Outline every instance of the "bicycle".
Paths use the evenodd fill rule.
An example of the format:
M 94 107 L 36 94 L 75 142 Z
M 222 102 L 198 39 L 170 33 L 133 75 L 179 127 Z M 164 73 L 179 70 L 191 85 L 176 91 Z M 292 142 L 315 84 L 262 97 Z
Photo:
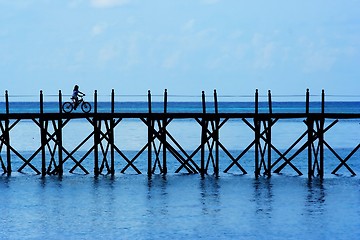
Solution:
M 66 113 L 70 113 L 71 112 L 79 106 L 81 106 L 82 111 L 85 113 L 89 113 L 91 110 L 91 105 L 90 103 L 83 100 L 83 96 L 79 96 L 78 101 L 77 103 L 71 102 L 64 102 L 62 106 L 62 110 Z

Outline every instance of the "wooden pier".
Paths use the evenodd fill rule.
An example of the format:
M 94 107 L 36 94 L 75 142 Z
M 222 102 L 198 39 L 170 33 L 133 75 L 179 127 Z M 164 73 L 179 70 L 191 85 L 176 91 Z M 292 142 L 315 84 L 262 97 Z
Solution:
M 5 94 L 5 113 L 0 113 L 0 163 L 4 174 L 12 175 L 12 155 L 21 159 L 22 164 L 16 171 L 22 172 L 26 168 L 30 168 L 34 173 L 44 175 L 63 175 L 64 169 L 64 164 L 73 164 L 70 173 L 79 168 L 85 174 L 89 174 L 91 170 L 87 169 L 83 163 L 93 153 L 93 175 L 106 174 L 125 173 L 129 168 L 141 175 L 136 161 L 142 153 L 147 152 L 147 174 L 150 176 L 156 172 L 163 174 L 168 174 L 168 163 L 167 159 L 169 155 L 176 159 L 178 165 L 175 173 L 182 171 L 201 175 L 212 174 L 219 175 L 220 170 L 228 174 L 234 169 L 240 170 L 243 175 L 248 173 L 242 164 L 242 158 L 248 151 L 254 151 L 254 168 L 255 178 L 264 175 L 269 177 L 274 173 L 280 173 L 287 166 L 294 170 L 298 175 L 304 175 L 292 161 L 301 153 L 307 152 L 307 174 L 309 178 L 316 177 L 324 178 L 324 148 L 328 149 L 339 162 L 331 173 L 335 174 L 342 168 L 346 168 L 352 176 L 357 174 L 349 167 L 348 162 L 360 148 L 360 143 L 343 159 L 326 140 L 324 136 L 340 119 L 360 119 L 360 113 L 325 113 L 325 92 L 321 93 L 321 112 L 317 113 L 310 112 L 310 93 L 306 90 L 305 112 L 297 113 L 273 113 L 271 91 L 268 92 L 267 101 L 269 112 L 265 113 L 259 112 L 259 95 L 257 89 L 254 98 L 254 111 L 250 113 L 229 113 L 219 112 L 217 94 L 215 89 L 213 97 L 214 111 L 208 112 L 206 105 L 205 92 L 201 95 L 202 112 L 192 113 L 176 113 L 168 112 L 168 100 L 167 91 L 164 92 L 163 109 L 161 113 L 152 111 L 152 97 L 149 90 L 148 95 L 148 112 L 128 113 L 115 111 L 114 89 L 111 91 L 110 112 L 98 112 L 97 90 L 94 94 L 94 99 L 91 113 L 63 113 L 62 108 L 63 98 L 60 90 L 58 98 L 58 112 L 48 113 L 44 111 L 43 93 L 40 92 L 39 113 L 12 113 L 9 109 L 9 98 L 7 90 Z M 147 142 L 134 157 L 129 158 L 115 142 L 114 132 L 124 119 L 138 119 L 147 127 Z M 40 132 L 40 146 L 30 157 L 26 157 L 14 147 L 11 138 L 12 131 L 21 120 L 31 120 L 38 128 Z M 238 154 L 231 153 L 222 142 L 220 136 L 221 129 L 230 120 L 242 121 L 253 133 L 253 139 L 249 145 Z M 272 127 L 281 119 L 303 119 L 299 124 L 306 124 L 306 129 L 289 147 L 286 151 L 280 151 L 272 142 Z M 199 145 L 189 154 L 167 128 L 176 119 L 193 119 L 199 124 L 201 132 L 197 133 L 201 136 Z M 79 145 L 70 151 L 63 146 L 63 129 L 72 119 L 87 119 L 92 129 Z M 79 159 L 75 155 L 76 151 L 88 141 L 92 142 L 90 149 Z M 220 169 L 220 151 L 232 160 L 228 165 Z M 41 155 L 41 169 L 35 166 L 32 162 Z M 125 163 L 125 167 L 119 169 L 119 162 Z M 200 160 L 193 159 L 196 154 L 200 154 Z M 272 153 L 276 153 L 279 157 L 272 159 Z M 301 141 L 305 142 L 295 149 Z

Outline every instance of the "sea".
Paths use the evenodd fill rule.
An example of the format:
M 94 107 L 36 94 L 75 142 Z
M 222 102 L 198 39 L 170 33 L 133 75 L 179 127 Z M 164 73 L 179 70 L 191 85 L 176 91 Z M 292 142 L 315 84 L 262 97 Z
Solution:
M 352 174 L 344 165 L 335 174 L 331 173 L 341 162 L 338 157 L 346 160 L 348 168 L 360 175 L 360 150 L 349 156 L 360 142 L 360 119 L 345 119 L 334 123 L 335 119 L 326 119 L 325 126 L 334 125 L 325 132 L 325 140 L 336 153 L 324 146 L 324 178 L 315 177 L 309 179 L 307 173 L 307 149 L 290 161 L 303 173 L 299 175 L 289 164 L 278 174 L 254 176 L 254 146 L 238 162 L 246 171 L 246 175 L 235 165 L 225 173 L 225 169 L 233 160 L 220 148 L 219 166 L 221 172 L 216 176 L 210 159 L 206 176 L 188 173 L 184 167 L 177 173 L 180 164 L 171 154 L 167 153 L 168 174 L 161 174 L 158 165 L 151 177 L 147 173 L 148 154 L 146 150 L 135 159 L 134 164 L 142 173 L 138 174 L 131 166 L 121 173 L 127 162 L 119 155 L 115 153 L 115 172 L 113 176 L 105 172 L 95 177 L 93 173 L 94 153 L 86 154 L 94 143 L 92 138 L 77 148 L 81 142 L 89 136 L 93 128 L 87 119 L 76 119 L 67 123 L 63 130 L 63 147 L 79 159 L 86 155 L 81 164 L 90 172 L 87 174 L 78 166 L 72 173 L 68 172 L 76 163 L 70 158 L 65 162 L 63 176 L 53 175 L 40 176 L 27 165 L 20 173 L 16 170 L 25 162 L 12 151 L 11 156 L 13 173 L 0 175 L 0 239 L 216 239 L 360 239 L 360 177 Z M 41 169 L 41 153 L 34 154 L 40 147 L 40 130 L 33 120 L 21 120 L 10 130 L 10 137 L 13 148 L 32 163 L 36 168 Z M 115 128 L 115 143 L 129 159 L 134 158 L 147 143 L 147 126 L 139 119 L 122 119 Z M 235 157 L 250 145 L 254 137 L 254 131 L 241 119 L 233 119 L 224 123 L 219 132 L 220 142 Z M 166 128 L 189 156 L 201 142 L 201 127 L 195 119 L 173 119 Z M 307 130 L 303 119 L 278 120 L 272 128 L 272 143 L 283 154 Z M 360 101 L 331 101 L 325 103 L 325 112 L 342 113 L 360 113 Z M 201 101 L 174 102 L 169 101 L 167 112 L 203 112 Z M 254 102 L 219 102 L 219 112 L 254 112 Z M 272 112 L 305 112 L 305 103 L 300 101 L 280 101 L 272 103 Z M 144 101 L 115 103 L 115 112 L 148 112 L 148 103 Z M 10 102 L 9 109 L 10 113 L 39 112 L 39 102 L 34 101 Z M 44 102 L 44 112 L 57 112 L 59 107 L 57 102 Z M 108 112 L 112 106 L 109 102 L 99 102 L 98 112 Z M 162 112 L 165 105 L 161 101 L 152 103 L 152 112 Z M 321 102 L 311 102 L 310 112 L 321 112 Z M 259 102 L 260 112 L 268 112 L 270 105 L 266 102 Z M 6 147 L 1 143 L 0 154 L 2 161 L 6 164 Z M 290 157 L 307 139 L 302 139 L 286 156 Z M 47 164 L 52 160 L 48 152 L 57 151 L 52 144 L 47 151 Z M 214 112 L 214 102 L 206 104 L 206 112 Z M 110 157 L 105 143 L 99 151 L 106 151 L 107 157 L 100 158 L 100 162 Z M 0 114 L 5 113 L 5 103 L 0 101 Z M 200 151 L 193 156 L 195 162 L 199 163 Z M 280 157 L 273 150 L 272 161 Z M 206 148 L 206 156 L 211 156 L 210 150 Z M 49 123 L 50 132 L 53 126 Z

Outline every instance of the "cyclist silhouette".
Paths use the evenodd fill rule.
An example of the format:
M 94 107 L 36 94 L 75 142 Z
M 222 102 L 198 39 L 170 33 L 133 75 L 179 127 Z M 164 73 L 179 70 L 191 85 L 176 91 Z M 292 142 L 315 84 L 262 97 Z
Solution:
M 71 99 L 71 101 L 65 102 L 62 104 L 62 108 L 63 112 L 68 113 L 72 112 L 74 109 L 75 111 L 78 106 L 81 106 L 81 110 L 85 113 L 89 113 L 91 110 L 91 105 L 90 103 L 85 101 L 83 98 L 86 95 L 80 91 L 79 90 L 79 86 L 77 85 L 75 85 L 73 91 L 73 93 L 70 99 Z
M 79 86 L 77 85 L 75 85 L 73 91 L 72 97 L 71 98 L 74 104 L 74 109 L 75 111 L 78 105 L 78 98 L 79 96 L 81 97 L 86 95 L 80 91 L 79 90 Z

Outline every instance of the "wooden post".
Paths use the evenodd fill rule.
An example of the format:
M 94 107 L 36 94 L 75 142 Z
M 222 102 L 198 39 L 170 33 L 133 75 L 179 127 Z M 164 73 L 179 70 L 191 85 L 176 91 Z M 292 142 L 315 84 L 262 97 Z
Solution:
M 96 115 L 97 111 L 97 90 L 95 90 L 94 93 L 94 112 Z
M 44 91 L 40 90 L 40 107 L 39 105 L 40 109 L 40 114 L 43 114 L 43 92 Z
M 115 98 L 114 89 L 112 89 L 111 94 L 111 113 L 114 114 L 115 110 Z
M 202 93 L 202 104 L 203 114 L 201 122 L 202 129 L 201 134 L 201 170 L 200 172 L 202 176 L 205 174 L 205 153 L 206 135 L 206 122 L 205 118 L 206 112 L 205 92 L 203 90 Z
M 110 165 L 110 174 L 113 175 L 115 174 L 115 160 L 114 143 L 114 119 L 112 118 L 108 121 L 110 121 L 109 128 L 110 126 L 109 133 L 109 139 L 111 160 Z
M 43 116 L 43 93 L 41 89 L 40 94 L 40 119 L 41 143 L 42 161 L 42 172 L 41 170 L 42 176 L 45 176 L 46 174 L 46 154 L 45 150 L 46 140 L 46 135 L 45 122 Z
M 307 147 L 308 149 L 308 175 L 309 179 L 311 179 L 313 175 L 312 162 L 312 144 L 314 140 L 313 137 L 313 131 L 314 121 L 312 118 L 308 117 L 306 123 L 307 121 L 308 133 Z
M 162 121 L 163 128 L 161 133 L 163 144 L 163 174 L 166 174 L 167 172 L 167 160 L 166 143 L 166 133 L 167 117 L 164 117 Z M 167 89 L 165 89 L 164 94 L 164 115 L 168 114 L 167 113 Z
M 148 133 L 148 176 L 151 176 L 152 174 L 152 145 L 151 147 L 152 139 L 152 123 L 151 119 L 152 109 L 151 96 L 151 92 L 152 91 L 148 90 L 148 115 L 147 119 Z
M 62 145 L 62 130 L 63 126 L 62 117 L 62 93 L 60 89 L 59 91 L 59 109 L 58 128 L 57 136 L 58 152 L 58 172 L 59 176 L 62 176 L 63 174 L 63 164 Z
M 309 93 L 309 89 L 307 89 L 306 92 L 306 114 L 309 114 L 310 110 L 310 100 L 309 97 L 310 99 Z
M 269 109 L 269 113 L 272 114 L 273 113 L 272 110 L 272 101 L 271 90 L 268 90 L 268 99 Z
M 10 122 L 9 117 L 10 110 L 9 112 L 9 101 L 8 92 L 6 89 L 5 94 L 6 112 L 6 117 L 7 115 L 5 122 L 5 135 L 4 133 L 5 140 L 7 144 L 7 174 L 10 175 L 12 171 L 11 162 L 10 142 L 10 135 L 9 130 L 10 132 L 9 126 Z
M 255 96 L 255 114 L 258 114 L 258 89 L 256 89 Z
M 109 138 L 110 144 L 111 164 L 110 169 L 111 175 L 114 175 L 115 173 L 115 160 L 114 143 L 114 122 L 113 115 L 110 119 L 110 134 Z M 115 96 L 114 89 L 112 89 L 111 96 L 111 113 L 114 114 L 115 110 Z
M 98 127 L 99 122 L 97 118 L 97 90 L 95 90 L 94 95 L 94 113 L 95 113 L 93 118 L 94 134 L 94 175 L 97 176 L 99 175 L 99 161 L 98 148 L 100 136 Z M 100 123 L 101 125 L 101 122 Z
M 324 117 L 325 109 L 325 93 L 323 89 L 322 91 L 322 98 L 321 103 L 322 101 L 321 114 L 320 125 L 319 134 L 319 138 L 320 164 L 320 172 L 319 174 L 322 179 L 324 175 L 324 131 L 325 115 Z
M 255 114 L 254 119 L 255 137 L 255 175 L 256 179 L 260 174 L 259 161 L 259 150 L 260 132 L 260 126 L 258 116 L 258 89 L 256 89 L 255 96 Z
M 312 172 L 312 151 L 313 133 L 313 126 L 314 122 L 313 119 L 310 119 L 310 114 L 309 116 L 310 110 L 310 102 L 309 89 L 307 89 L 306 92 L 306 113 L 307 117 L 306 121 L 307 127 L 307 133 L 308 137 L 307 141 L 308 157 L 308 177 L 309 179 L 312 178 L 313 173 Z
M 152 113 L 152 105 L 151 96 L 151 92 L 152 91 L 148 90 L 148 113 Z
M 272 91 L 268 90 L 268 95 L 269 111 L 270 115 L 268 121 L 268 125 L 266 133 L 267 145 L 268 154 L 267 173 L 268 177 L 272 176 L 271 175 L 271 148 L 272 136 L 271 132 L 272 124 L 272 116 L 271 118 L 272 112 L 272 101 L 271 92 Z
M 216 89 L 214 89 L 214 99 L 215 117 L 215 128 L 214 132 L 215 150 L 215 167 L 214 172 L 217 177 L 219 174 L 219 123 L 220 121 L 218 115 L 218 102 Z
M 321 104 L 322 102 L 321 108 L 321 110 L 322 116 L 325 112 L 325 93 L 323 88 L 322 90 L 322 95 Z

